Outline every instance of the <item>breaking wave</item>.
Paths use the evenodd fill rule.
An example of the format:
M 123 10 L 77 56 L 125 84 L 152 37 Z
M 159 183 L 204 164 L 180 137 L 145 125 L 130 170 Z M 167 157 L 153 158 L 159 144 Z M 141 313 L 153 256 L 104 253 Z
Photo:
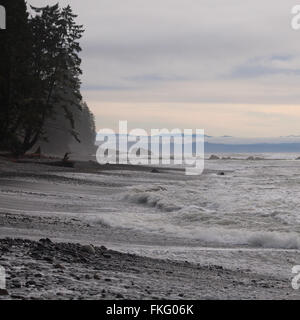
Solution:
M 291 233 L 291 234 L 276 232 L 256 231 L 256 232 L 244 230 L 232 230 L 224 228 L 202 228 L 204 227 L 196 228 L 184 228 L 180 227 L 175 227 L 172 232 L 183 237 L 192 239 L 197 241 L 197 240 L 206 245 L 211 246 L 244 246 L 254 248 L 284 249 L 300 249 L 300 237 L 295 233 Z
M 131 188 L 130 192 L 125 195 L 123 199 L 134 203 L 156 208 L 166 212 L 170 212 L 180 210 L 182 207 L 178 204 L 174 203 L 173 198 L 171 201 L 166 191 L 168 190 L 164 187 L 159 185 L 157 186 L 149 187 Z
M 300 237 L 295 234 L 282 234 L 274 232 L 270 232 L 260 233 L 257 232 L 251 236 L 249 236 L 248 241 L 251 246 L 256 247 L 270 248 L 285 249 L 300 249 Z

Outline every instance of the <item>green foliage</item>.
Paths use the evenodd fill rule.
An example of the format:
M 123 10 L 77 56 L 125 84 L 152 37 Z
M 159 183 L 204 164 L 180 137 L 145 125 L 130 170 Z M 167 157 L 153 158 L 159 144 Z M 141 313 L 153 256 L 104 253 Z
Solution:
M 28 105 L 32 104 L 31 95 L 31 72 L 30 68 L 31 52 L 31 34 L 24 0 L 17 0 L 13 1 L 8 0 L 0 2 L 5 6 L 7 13 L 7 29 L 0 31 L 0 41 L 1 45 L 0 58 L 0 145 L 7 148 L 18 143 L 18 140 L 15 134 L 23 120 L 22 119 L 26 113 Z
M 55 118 L 56 113 L 63 113 L 70 125 L 69 132 L 79 141 L 75 128 L 74 112 L 82 108 L 80 91 L 81 61 L 79 54 L 81 50 L 79 42 L 84 31 L 82 26 L 75 24 L 76 15 L 72 11 L 71 7 L 60 8 L 58 4 L 41 8 L 31 7 L 33 15 L 29 18 L 24 0 L 7 0 L 3 3 L 7 9 L 7 29 L 0 32 L 0 41 L 1 45 L 0 60 L 0 147 L 9 149 L 16 154 L 22 154 L 29 150 L 42 138 L 46 138 L 44 127 L 48 118 Z

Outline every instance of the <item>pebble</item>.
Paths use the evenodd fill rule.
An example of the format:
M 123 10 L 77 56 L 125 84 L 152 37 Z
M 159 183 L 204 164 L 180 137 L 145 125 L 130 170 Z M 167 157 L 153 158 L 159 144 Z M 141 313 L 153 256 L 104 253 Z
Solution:
M 26 286 L 35 286 L 36 284 L 36 282 L 34 280 L 30 280 L 26 282 Z
M 21 282 L 20 281 L 15 279 L 15 280 L 12 281 L 12 286 L 15 288 L 21 288 L 22 286 Z
M 82 246 L 82 251 L 83 251 L 90 254 L 95 254 L 95 250 L 93 246 L 91 245 L 84 245 L 86 246 Z
M 46 239 L 40 239 L 39 242 L 43 244 L 52 244 L 52 241 L 48 238 L 44 238 Z
M 46 262 L 53 263 L 53 258 L 47 256 L 43 258 Z
M 39 273 L 37 273 L 33 276 L 37 278 L 42 278 L 43 276 L 43 274 Z
M 5 296 L 9 295 L 8 291 L 5 289 L 0 289 L 0 296 Z

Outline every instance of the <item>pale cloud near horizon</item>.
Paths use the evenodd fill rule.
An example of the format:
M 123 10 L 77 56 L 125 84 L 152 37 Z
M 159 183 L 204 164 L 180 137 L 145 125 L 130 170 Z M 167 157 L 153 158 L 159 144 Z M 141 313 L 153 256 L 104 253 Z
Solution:
M 139 103 L 138 105 L 131 103 L 112 102 L 100 103 L 92 100 L 92 105 L 94 105 L 95 114 L 99 121 L 99 128 L 110 128 L 118 132 L 118 120 L 129 120 L 129 129 L 139 128 L 144 129 L 150 134 L 151 129 L 169 128 L 186 128 L 186 123 L 190 123 L 188 128 L 211 128 L 215 136 L 223 136 L 225 131 L 228 135 L 237 136 L 236 131 L 237 126 L 244 129 L 238 133 L 240 137 L 264 137 L 298 135 L 300 112 L 299 105 L 275 105 L 277 106 L 253 104 L 249 105 L 241 104 L 217 104 L 211 103 L 207 104 L 191 103 Z M 285 122 L 290 123 L 287 129 Z M 184 117 L 181 110 L 185 110 Z M 138 113 L 138 108 L 143 111 Z M 108 122 L 112 126 L 107 126 Z
M 70 4 L 79 16 L 78 21 L 84 25 L 86 30 L 82 44 L 83 71 L 82 86 L 83 95 L 96 116 L 97 127 L 116 127 L 119 120 L 127 120 L 134 126 L 145 128 L 167 127 L 202 128 L 210 135 L 269 136 L 299 134 L 300 112 L 300 33 L 291 29 L 291 8 L 296 4 L 296 0 L 255 0 L 248 2 L 237 0 L 103 0 L 43 0 L 27 0 L 31 5 L 40 6 L 58 2 L 62 5 Z

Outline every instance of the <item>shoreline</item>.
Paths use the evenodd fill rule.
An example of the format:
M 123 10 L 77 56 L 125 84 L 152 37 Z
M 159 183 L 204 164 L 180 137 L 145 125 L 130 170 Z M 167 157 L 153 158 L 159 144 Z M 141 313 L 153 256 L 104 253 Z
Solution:
M 0 299 L 178 299 L 300 299 L 299 293 L 291 288 L 291 267 L 296 264 L 299 251 L 274 249 L 238 247 L 206 247 L 205 243 L 188 239 L 184 241 L 179 238 L 136 231 L 111 227 L 102 220 L 90 220 L 85 216 L 75 216 L 79 213 L 83 213 L 86 203 L 81 204 L 86 194 L 104 195 L 131 185 L 125 178 L 117 185 L 103 177 L 109 175 L 129 175 L 130 179 L 136 179 L 141 169 L 118 167 L 99 170 L 81 162 L 78 168 L 67 168 L 48 166 L 37 163 L 13 163 L 0 159 L 0 264 L 8 271 L 7 288 L 9 295 L 0 297 Z M 141 172 L 168 181 L 173 170 L 153 174 L 148 167 Z M 86 181 L 81 173 L 91 173 L 93 177 Z M 107 209 L 97 206 L 100 215 Z M 60 200 L 63 195 L 67 202 L 64 206 Z M 90 247 L 90 253 L 84 252 L 84 247 Z M 185 254 L 187 250 L 191 254 L 188 260 Z M 82 199 L 75 205 L 74 198 Z M 109 250 L 100 249 L 103 244 Z M 66 200 L 71 193 L 70 203 Z
M 177 300 L 188 299 L 206 300 L 217 299 L 299 299 L 297 292 L 293 291 L 284 280 L 269 276 L 264 276 L 246 271 L 233 271 L 217 265 L 204 265 L 182 262 L 149 258 L 131 254 L 125 254 L 102 247 L 72 243 L 59 243 L 53 242 L 49 239 L 42 239 L 35 241 L 20 239 L 0 239 L 0 264 L 6 269 L 7 279 L 7 294 L 1 295 L 0 299 L 30 300 L 35 299 L 59 300 L 72 299 L 148 299 L 152 300 L 171 299 Z

